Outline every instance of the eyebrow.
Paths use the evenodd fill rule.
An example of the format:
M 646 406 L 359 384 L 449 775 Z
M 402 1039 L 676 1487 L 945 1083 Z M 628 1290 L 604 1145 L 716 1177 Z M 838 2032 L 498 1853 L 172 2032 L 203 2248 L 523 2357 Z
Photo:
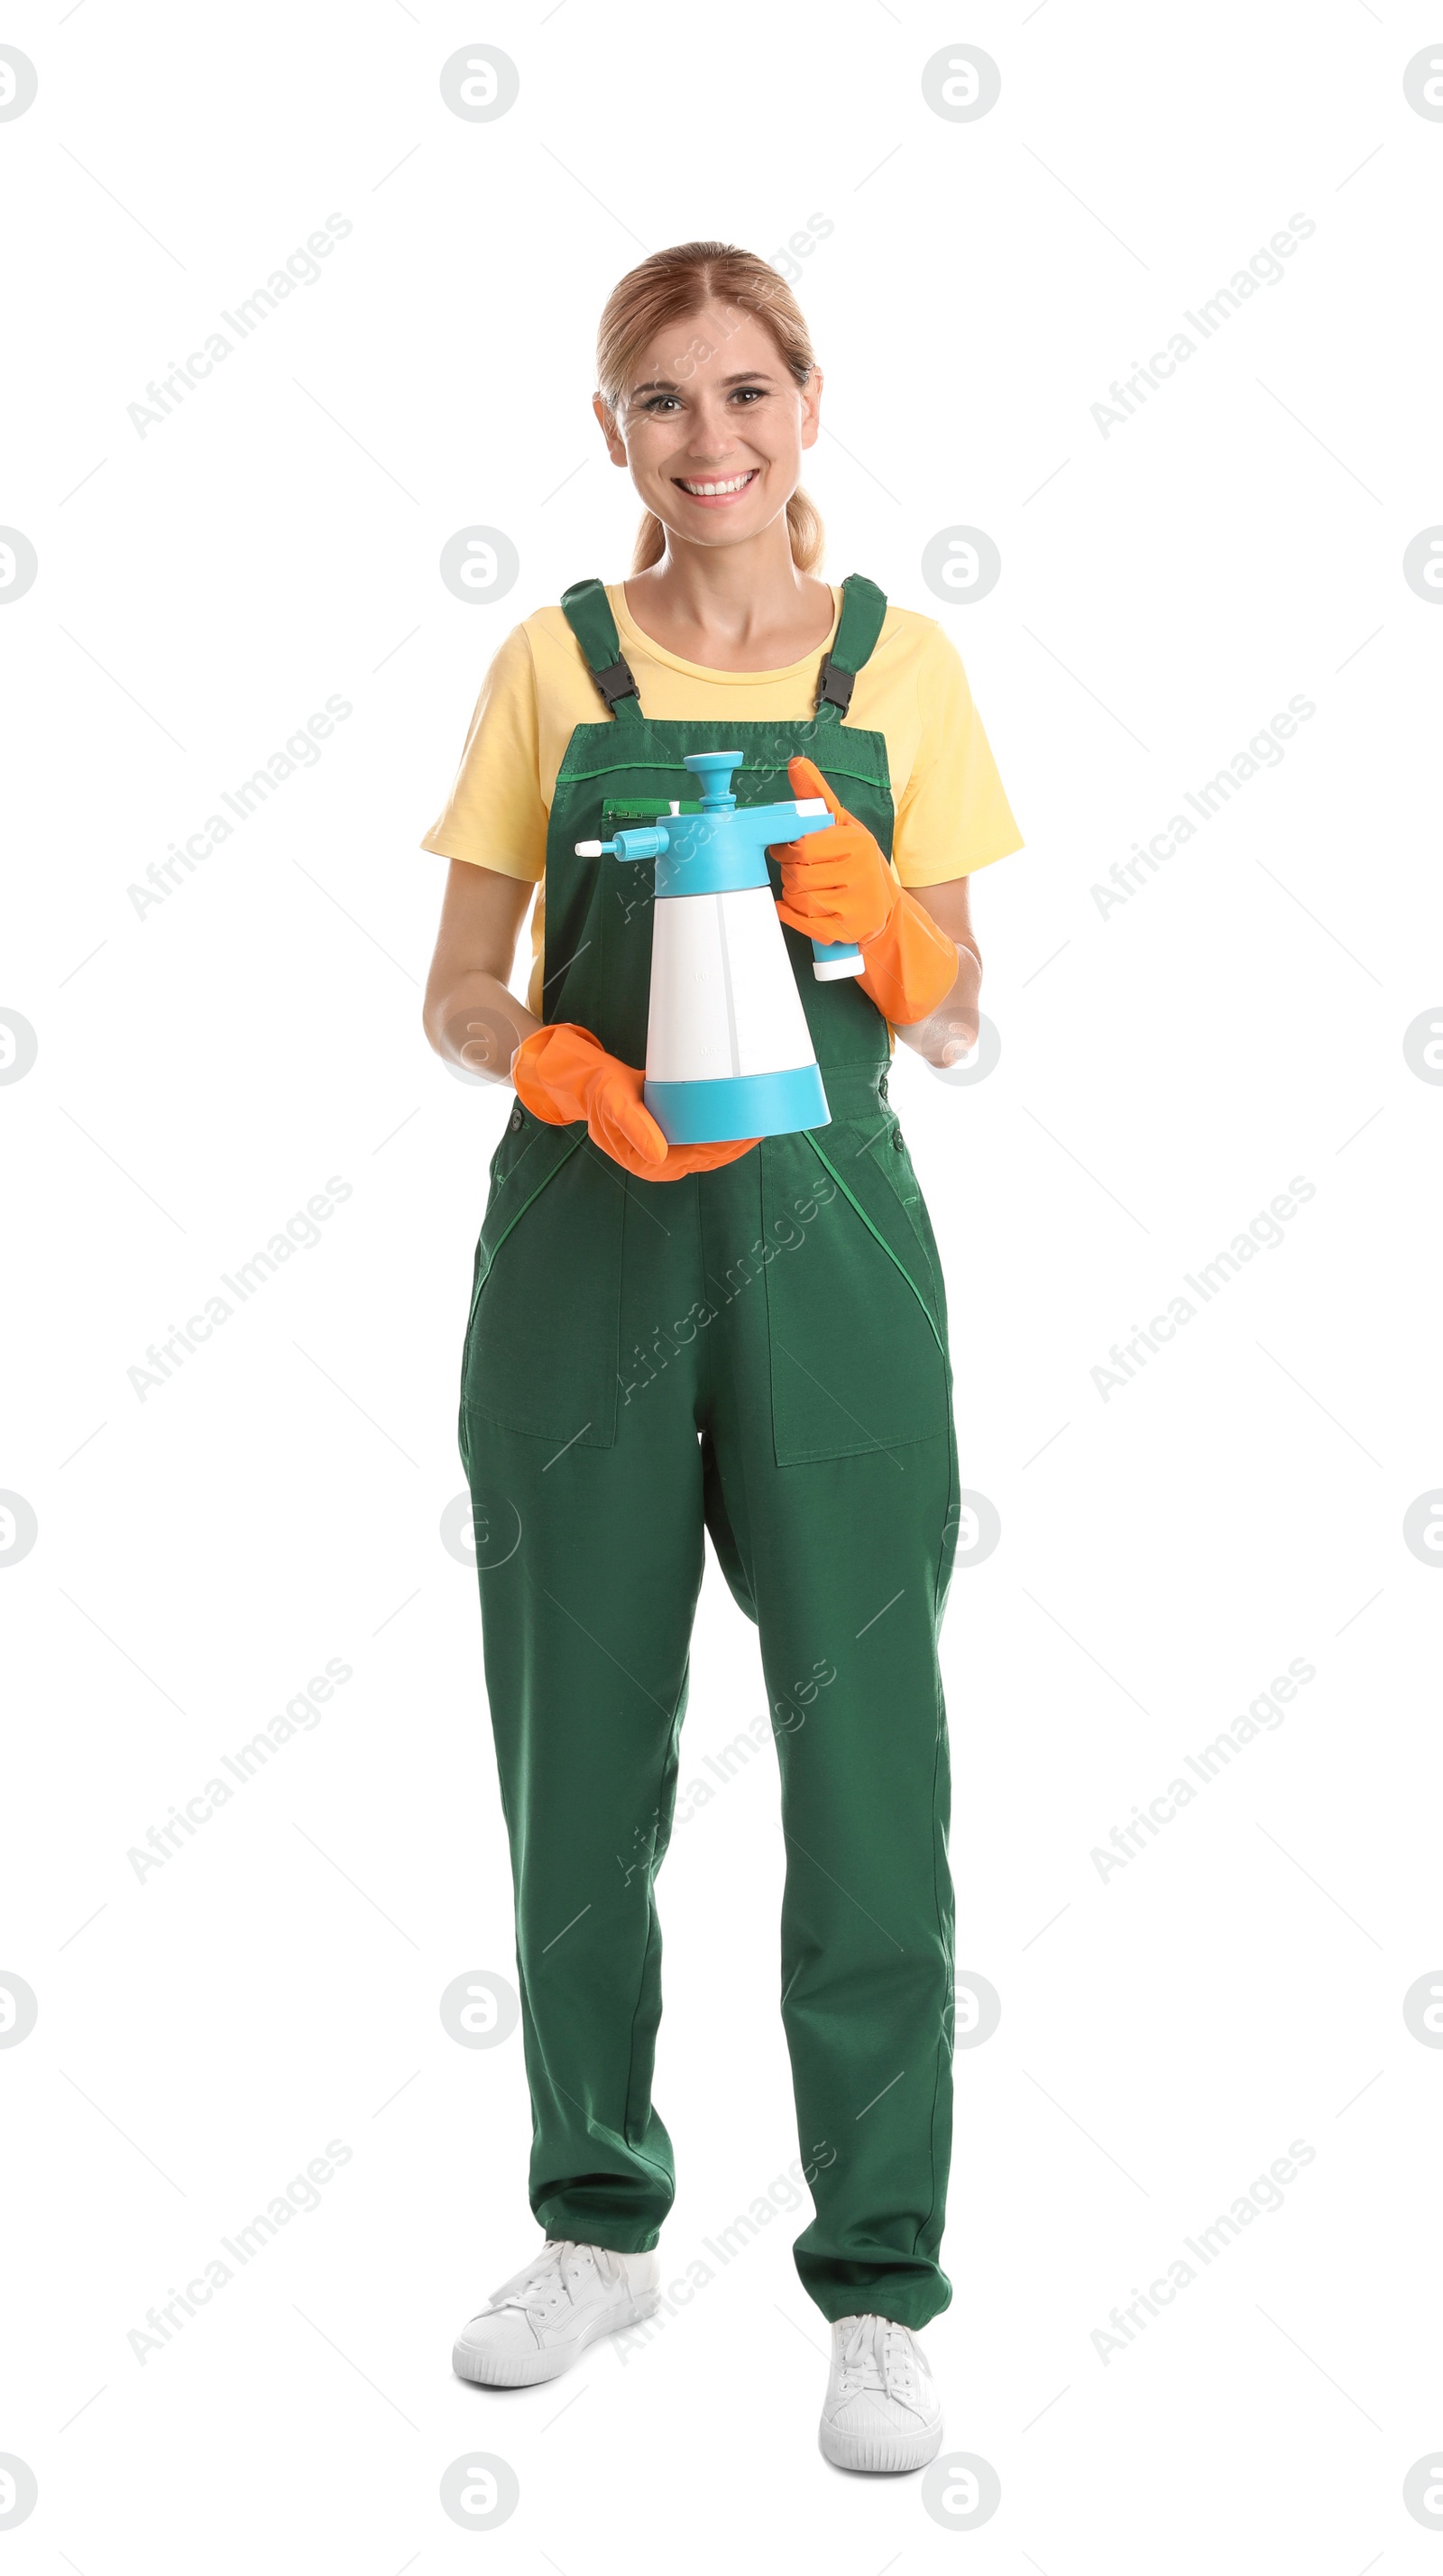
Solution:
M 775 380 L 764 369 L 750 369 L 728 375 L 719 381 L 724 388 L 754 382 L 770 383 Z M 680 387 L 678 381 L 663 377 L 658 377 L 632 387 L 632 397 L 654 390 L 678 391 Z

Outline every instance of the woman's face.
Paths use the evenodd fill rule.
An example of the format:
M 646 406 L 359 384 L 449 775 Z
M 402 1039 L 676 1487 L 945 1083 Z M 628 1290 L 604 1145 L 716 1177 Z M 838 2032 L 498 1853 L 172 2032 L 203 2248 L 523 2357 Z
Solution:
M 783 513 L 800 479 L 802 451 L 817 440 L 821 375 L 815 368 L 805 389 L 798 386 L 765 325 L 754 315 L 734 307 L 711 306 L 660 331 L 634 367 L 613 421 L 600 395 L 593 402 L 614 464 L 628 467 L 643 502 L 676 538 L 695 545 L 726 545 L 754 536 Z

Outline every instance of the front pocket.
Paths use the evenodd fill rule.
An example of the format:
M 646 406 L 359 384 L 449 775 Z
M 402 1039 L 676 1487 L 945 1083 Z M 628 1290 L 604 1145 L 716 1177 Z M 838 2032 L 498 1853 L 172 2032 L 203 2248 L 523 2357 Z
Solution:
M 551 1127 L 527 1117 L 516 1155 L 498 1159 L 481 1235 L 462 1375 L 463 1415 L 557 1443 L 606 1448 L 614 1442 L 625 1191 L 624 1177 L 578 1128 Z
M 818 1138 L 802 1135 L 769 1140 L 762 1147 L 763 1216 L 768 1238 L 782 1247 L 766 1270 L 774 1447 L 778 1466 L 894 1448 L 949 1434 L 950 1376 L 938 1287 L 923 1238 L 878 1158 L 890 1149 L 891 1121 L 878 1131 L 875 1117 L 870 1123 L 837 1121 Z

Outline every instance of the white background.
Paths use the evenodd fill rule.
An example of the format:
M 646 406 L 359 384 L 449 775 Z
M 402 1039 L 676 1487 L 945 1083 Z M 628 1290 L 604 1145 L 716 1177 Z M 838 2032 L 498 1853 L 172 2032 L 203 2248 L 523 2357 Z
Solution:
M 3 2449 L 30 2464 L 40 2503 L 0 2544 L 15 2569 L 614 2567 L 667 2563 L 1077 2569 L 1435 2567 L 1402 2480 L 1443 2431 L 1437 2326 L 1440 2055 L 1404 2027 L 1403 1993 L 1439 1965 L 1435 1573 L 1403 1544 L 1404 1510 L 1437 1485 L 1437 1089 L 1404 1062 L 1404 1029 L 1439 1003 L 1435 710 L 1443 620 L 1402 578 L 1404 545 L 1440 517 L 1435 356 L 1439 126 L 1407 104 L 1403 68 L 1440 30 L 1399 0 L 1239 7 L 842 5 L 755 13 L 310 4 L 226 12 L 83 2 L 8 13 L 40 91 L 0 135 L 11 390 L 0 517 L 34 544 L 39 577 L 2 609 L 12 907 L 1 1002 L 38 1032 L 35 1069 L 5 1090 L 11 1388 L 0 1481 L 34 1508 L 39 1539 L 2 1573 L 14 1681 L 1 1963 L 39 1996 L 34 2034 L 0 2057 L 9 2148 Z M 954 1740 L 959 1957 L 1003 1998 L 997 2034 L 958 2058 L 947 2312 L 928 2332 L 953 2445 L 993 2464 L 1003 2502 L 982 2530 L 939 2525 L 912 2480 L 844 2480 L 815 2451 L 827 2333 L 794 2279 L 784 2215 L 627 2363 L 602 2346 L 564 2386 L 495 2398 L 450 2377 L 453 2332 L 532 2248 L 521 2040 L 471 2051 L 443 2031 L 438 1998 L 466 1970 L 515 1971 L 472 1575 L 442 1546 L 472 1248 L 507 1098 L 457 1081 L 426 1050 L 417 1015 L 444 867 L 415 846 L 444 798 L 485 663 L 511 624 L 583 574 L 624 572 L 638 506 L 589 415 L 599 307 L 643 249 L 714 233 L 770 254 L 817 212 L 831 221 L 798 286 L 826 370 L 825 433 L 808 467 L 836 578 L 857 567 L 956 638 L 1028 845 L 975 887 L 998 1069 L 951 1087 L 902 1054 L 894 1084 L 949 1271 L 964 1481 L 1000 1511 L 1001 1545 L 957 1574 L 944 1646 Z M 667 2000 L 656 2085 L 680 2164 L 664 2279 L 784 2171 L 797 2150 L 775 1990 L 780 1841 L 769 1752 L 678 1832 L 661 1881 Z M 318 1723 L 143 1884 L 125 1856 L 332 1657 L 354 1670 Z M 354 709 L 311 767 L 143 917 L 126 892 L 334 693 Z M 1297 1657 L 1317 1676 L 1199 1800 L 1105 1882 L 1088 1855 Z M 353 1193 L 284 1269 L 143 1402 L 126 1372 L 335 1174 Z M 353 226 L 322 269 L 143 438 L 126 410 L 335 211 Z M 1315 233 L 1133 418 L 1103 437 L 1090 408 L 1298 212 Z M 285 2232 L 142 2366 L 126 2337 L 335 2138 L 352 2158 Z M 1299 1174 L 1316 1195 L 1174 1341 L 1104 1402 L 1090 1372 Z M 1184 851 L 1104 917 L 1091 890 L 1298 693 L 1317 713 Z M 1297 2139 L 1314 2161 L 1176 2302 L 1104 2362 L 1092 2336 Z M 763 1707 L 755 1642 L 709 1572 L 682 1783 Z M 462 604 L 437 576 L 444 541 L 476 522 L 509 534 L 522 570 L 504 602 Z M 1003 575 L 986 599 L 947 607 L 922 582 L 923 546 L 958 523 L 992 535 Z M 518 2509 L 484 2534 L 445 2517 L 438 2482 L 472 2443 L 513 2466 Z M 478 39 L 510 54 L 520 99 L 489 124 L 446 108 L 440 65 Z M 1002 96 L 974 123 L 932 111 L 922 66 L 956 39 L 992 54 Z

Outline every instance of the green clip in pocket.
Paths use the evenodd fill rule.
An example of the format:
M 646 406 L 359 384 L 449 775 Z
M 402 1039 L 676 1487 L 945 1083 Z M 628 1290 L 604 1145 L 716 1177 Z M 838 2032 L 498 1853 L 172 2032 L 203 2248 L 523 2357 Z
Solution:
M 700 803 L 647 798 L 607 801 L 602 810 L 603 831 L 609 834 L 617 826 L 656 821 L 667 817 L 674 811 L 680 815 L 692 815 L 701 813 Z

